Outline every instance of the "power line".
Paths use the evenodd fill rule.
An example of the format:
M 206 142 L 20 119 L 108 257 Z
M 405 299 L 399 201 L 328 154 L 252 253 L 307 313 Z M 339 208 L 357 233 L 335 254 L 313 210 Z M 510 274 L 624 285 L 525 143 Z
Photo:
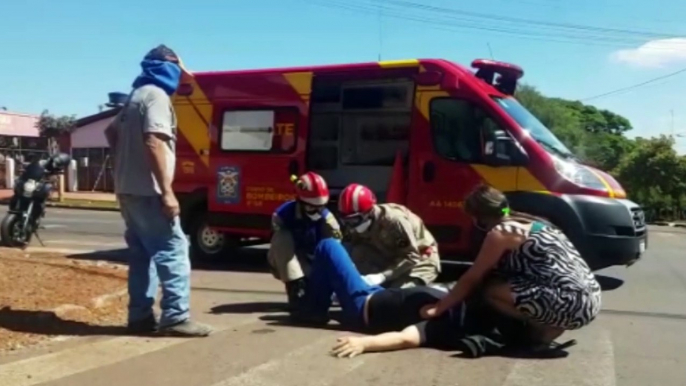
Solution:
M 656 38 L 659 37 L 681 37 L 680 35 L 661 33 L 646 31 L 623 29 L 601 27 L 566 23 L 559 23 L 519 18 L 495 15 L 486 14 L 475 12 L 459 10 L 451 8 L 433 6 L 409 1 L 403 1 L 385 0 L 390 4 L 394 4 L 403 7 L 418 9 L 423 9 L 443 13 L 457 14 L 489 20 L 494 20 L 532 25 L 544 26 L 569 29 L 586 31 L 603 32 L 631 35 L 637 35 Z
M 611 95 L 623 92 L 632 90 L 654 82 L 675 76 L 682 73 L 686 72 L 686 68 L 682 69 L 669 74 L 654 78 L 644 82 L 630 86 L 625 87 L 586 98 L 580 100 L 582 101 L 587 101 L 592 100 Z
M 400 2 L 404 5 L 394 7 L 385 5 L 379 5 L 378 0 L 372 3 L 356 1 L 322 1 L 312 0 L 307 3 L 330 8 L 344 9 L 367 14 L 383 10 L 384 16 L 416 22 L 425 24 L 434 29 L 454 30 L 467 29 L 485 31 L 508 35 L 512 37 L 522 37 L 528 40 L 538 40 L 563 43 L 582 43 L 592 45 L 619 46 L 633 46 L 645 40 L 639 37 L 621 36 L 616 35 L 634 34 L 654 37 L 659 36 L 667 37 L 676 35 L 659 34 L 652 32 L 624 30 L 586 26 L 541 22 L 537 22 L 529 20 L 479 14 L 469 12 L 470 16 L 466 17 L 446 16 L 446 14 L 465 12 L 445 8 L 429 7 L 442 18 L 423 16 L 415 9 L 409 13 L 405 12 L 402 8 L 426 8 L 427 6 L 420 4 L 404 2 Z M 512 23 L 517 22 L 523 25 L 518 28 L 502 24 L 503 18 Z M 475 20 L 475 14 L 480 17 L 497 21 L 488 26 L 487 20 Z M 574 29 L 554 32 L 544 31 L 561 27 Z M 534 26 L 534 30 L 521 29 L 522 26 Z M 390 0 L 384 0 L 390 4 L 399 2 Z

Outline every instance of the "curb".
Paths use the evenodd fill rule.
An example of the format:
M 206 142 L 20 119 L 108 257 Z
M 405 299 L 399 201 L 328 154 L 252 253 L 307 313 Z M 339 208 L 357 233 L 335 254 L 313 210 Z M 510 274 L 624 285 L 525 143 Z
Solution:
M 119 212 L 121 208 L 115 207 L 92 206 L 68 204 L 66 203 L 52 202 L 48 201 L 46 204 L 47 207 L 55 208 L 70 209 L 85 210 L 96 211 L 115 212 Z M 0 201 L 0 206 L 7 206 L 9 203 L 5 201 Z
M 682 223 L 664 222 L 654 222 L 652 223 L 648 223 L 648 225 L 659 226 L 666 226 L 680 228 L 686 228 L 686 224 Z
M 84 210 L 97 211 L 116 212 L 120 212 L 120 208 L 116 207 L 91 206 L 69 204 L 49 202 L 45 204 L 47 207 L 67 209 L 73 209 Z

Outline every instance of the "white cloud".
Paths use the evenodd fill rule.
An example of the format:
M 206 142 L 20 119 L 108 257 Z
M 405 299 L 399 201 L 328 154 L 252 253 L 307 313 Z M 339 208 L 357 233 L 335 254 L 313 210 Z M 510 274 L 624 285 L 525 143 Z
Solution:
M 681 64 L 686 63 L 686 38 L 670 38 L 650 41 L 636 48 L 619 50 L 612 53 L 611 58 L 617 61 L 639 67 L 657 68 L 677 64 Z

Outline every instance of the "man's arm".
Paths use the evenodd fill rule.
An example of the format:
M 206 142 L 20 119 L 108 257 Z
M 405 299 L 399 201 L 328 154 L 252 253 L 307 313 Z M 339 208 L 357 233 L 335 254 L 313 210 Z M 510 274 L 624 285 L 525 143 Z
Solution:
M 420 332 L 416 325 L 411 325 L 399 332 L 388 332 L 373 336 L 347 337 L 339 338 L 331 353 L 333 355 L 340 358 L 351 358 L 365 352 L 376 352 L 400 350 L 415 348 L 419 347 L 422 343 Z
M 162 192 L 162 196 L 172 194 L 172 180 L 170 177 L 171 173 L 167 169 L 167 159 L 170 149 L 168 143 L 173 137 L 172 126 L 172 108 L 170 98 L 161 90 L 156 89 L 145 99 L 145 109 L 144 126 L 143 130 L 146 152 L 149 158 L 152 172 Z
M 416 264 L 422 260 L 428 257 L 422 254 L 419 250 L 418 243 L 413 231 L 410 223 L 405 219 L 401 218 L 395 220 L 389 233 L 390 240 L 395 246 L 400 258 L 395 266 L 389 268 L 381 273 L 387 280 L 392 280 L 413 269 Z

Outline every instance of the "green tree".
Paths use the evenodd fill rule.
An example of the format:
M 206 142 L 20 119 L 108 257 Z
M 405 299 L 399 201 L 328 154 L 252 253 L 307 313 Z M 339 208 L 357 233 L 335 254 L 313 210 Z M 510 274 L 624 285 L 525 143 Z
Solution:
M 664 136 L 649 139 L 639 138 L 635 140 L 624 137 L 625 133 L 632 129 L 630 121 L 621 115 L 576 101 L 546 97 L 535 88 L 528 85 L 521 85 L 515 96 L 573 152 L 585 163 L 613 174 L 623 186 L 630 198 L 643 206 L 655 217 L 673 219 L 686 201 L 686 157 L 680 156 L 675 151 L 673 138 Z
M 624 156 L 617 169 L 617 176 L 626 189 L 636 201 L 658 213 L 672 212 L 680 208 L 686 188 L 686 160 L 677 154 L 674 148 L 674 139 L 663 135 L 659 137 L 647 139 L 637 138 L 633 149 Z
M 50 154 L 56 154 L 59 150 L 57 144 L 57 138 L 70 133 L 76 128 L 76 120 L 75 116 L 57 116 L 50 114 L 48 110 L 44 110 L 40 116 L 36 124 L 36 127 L 39 131 L 40 136 L 43 137 L 48 138 Z

